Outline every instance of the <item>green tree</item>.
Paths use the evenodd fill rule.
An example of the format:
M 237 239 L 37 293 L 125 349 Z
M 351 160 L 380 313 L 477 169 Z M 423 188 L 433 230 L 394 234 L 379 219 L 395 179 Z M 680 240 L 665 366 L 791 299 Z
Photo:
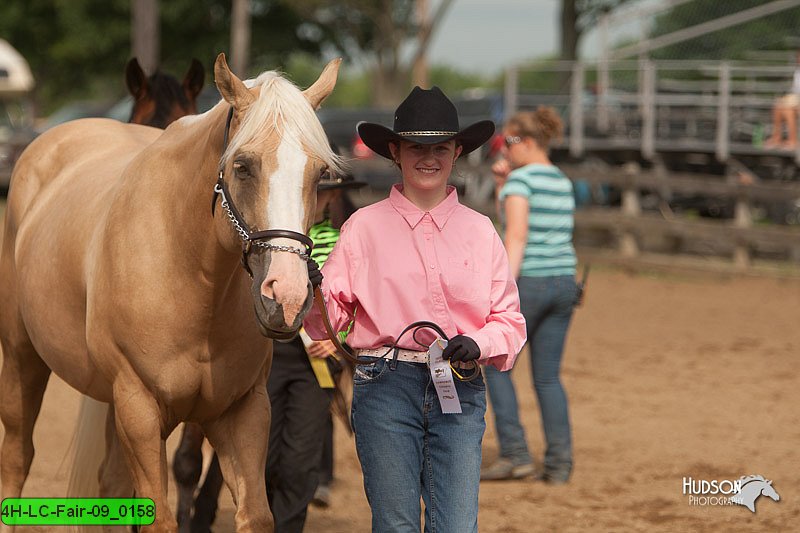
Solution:
M 48 112 L 66 101 L 77 99 L 114 99 L 124 94 L 123 68 L 131 53 L 130 0 L 14 0 L 0 3 L 0 36 L 10 42 L 28 60 L 37 83 L 37 100 L 43 112 Z M 227 52 L 230 45 L 231 2 L 223 0 L 172 0 L 161 2 L 161 68 L 179 75 L 185 72 L 192 57 L 198 58 L 209 71 L 218 52 Z M 292 54 L 298 51 L 318 55 L 323 41 L 318 33 L 303 31 L 304 22 L 290 4 L 277 0 L 253 0 L 251 74 L 286 65 Z
M 745 59 L 750 51 L 791 48 L 797 46 L 797 38 L 800 26 L 800 8 L 791 8 L 725 29 L 708 33 L 704 35 L 653 51 L 652 57 L 660 59 Z M 738 0 L 734 2 L 720 2 L 716 0 L 696 0 L 672 9 L 656 18 L 650 36 L 656 37 L 729 15 L 764 4 L 764 0 Z M 789 54 L 786 59 L 793 59 Z
M 415 58 L 426 51 L 431 37 L 453 0 L 441 0 L 436 12 L 427 23 L 421 25 L 416 16 L 417 0 L 284 0 L 292 5 L 307 21 L 307 30 L 319 36 L 320 42 L 326 43 L 339 53 L 355 62 L 360 62 L 362 67 L 372 74 L 372 104 L 380 106 L 395 106 L 409 90 L 410 70 Z M 410 59 L 402 53 L 405 47 L 411 47 Z
M 581 38 L 585 33 L 596 25 L 601 15 L 611 11 L 630 0 L 562 0 L 560 22 L 561 26 L 560 41 L 560 60 L 576 60 Z

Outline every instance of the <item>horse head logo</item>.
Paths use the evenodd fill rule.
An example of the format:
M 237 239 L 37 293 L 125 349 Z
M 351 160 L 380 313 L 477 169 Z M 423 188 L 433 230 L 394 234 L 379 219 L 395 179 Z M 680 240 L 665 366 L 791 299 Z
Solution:
M 751 512 L 755 513 L 755 502 L 758 497 L 762 495 L 770 497 L 773 501 L 780 501 L 780 496 L 772 486 L 772 480 L 766 480 L 760 475 L 753 475 L 749 476 L 742 476 L 739 481 L 741 487 L 738 493 L 731 497 L 731 502 L 737 504 L 747 507 Z

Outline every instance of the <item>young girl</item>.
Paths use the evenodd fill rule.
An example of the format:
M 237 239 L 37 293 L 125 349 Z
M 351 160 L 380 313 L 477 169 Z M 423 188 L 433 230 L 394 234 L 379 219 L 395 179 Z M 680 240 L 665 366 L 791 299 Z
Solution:
M 446 184 L 457 158 L 478 148 L 493 134 L 494 125 L 486 120 L 460 130 L 455 106 L 436 86 L 427 91 L 416 87 L 396 111 L 393 131 L 377 124 L 359 123 L 358 131 L 365 144 L 378 154 L 395 162 L 401 172 L 402 184 L 394 185 L 387 199 L 357 211 L 343 227 L 341 236 L 323 270 L 325 276 L 321 286 L 333 327 L 338 330 L 355 320 L 347 342 L 372 363 L 356 367 L 351 415 L 367 498 L 372 509 L 372 531 L 420 532 L 420 497 L 425 503 L 425 531 L 477 532 L 478 493 L 486 400 L 482 376 L 467 380 L 477 360 L 502 370 L 509 369 L 525 340 L 524 320 L 519 311 L 518 294 L 503 245 L 490 220 L 459 203 L 455 188 Z M 320 316 L 314 308 L 304 324 L 312 338 L 325 338 Z M 452 368 L 454 385 L 439 384 L 457 394 L 438 394 L 436 382 Z M 442 331 L 422 327 L 401 334 L 409 325 L 422 320 L 435 323 Z M 431 349 L 437 338 L 450 337 L 440 357 Z M 435 364 L 443 359 L 451 364 L 446 370 Z M 319 278 L 310 264 L 310 278 Z

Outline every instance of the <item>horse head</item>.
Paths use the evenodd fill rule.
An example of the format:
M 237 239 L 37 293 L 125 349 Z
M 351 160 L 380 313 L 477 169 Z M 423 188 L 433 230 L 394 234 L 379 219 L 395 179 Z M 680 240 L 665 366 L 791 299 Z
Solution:
M 765 496 L 769 497 L 775 501 L 779 501 L 780 497 L 779 495 L 772 485 L 772 480 L 765 480 L 765 484 L 761 487 L 761 494 Z
M 126 64 L 126 85 L 134 100 L 134 104 L 129 122 L 148 125 L 162 129 L 182 116 L 197 113 L 197 97 L 203 87 L 205 75 L 203 65 L 194 58 L 181 84 L 173 76 L 157 71 L 148 78 L 135 57 Z
M 334 88 L 341 60 L 330 61 L 314 84 L 304 91 L 274 72 L 265 72 L 254 80 L 242 81 L 230 71 L 224 57 L 221 53 L 215 64 L 215 81 L 222 97 L 230 105 L 228 143 L 221 157 L 218 185 L 228 217 L 215 217 L 217 237 L 224 248 L 242 252 L 244 266 L 252 276 L 251 293 L 259 326 L 263 334 L 275 338 L 290 337 L 299 327 L 313 300 L 305 256 L 308 251 L 298 240 L 304 239 L 314 217 L 317 184 L 321 175 L 329 170 L 337 174 L 341 169 L 340 159 L 332 151 L 315 111 Z

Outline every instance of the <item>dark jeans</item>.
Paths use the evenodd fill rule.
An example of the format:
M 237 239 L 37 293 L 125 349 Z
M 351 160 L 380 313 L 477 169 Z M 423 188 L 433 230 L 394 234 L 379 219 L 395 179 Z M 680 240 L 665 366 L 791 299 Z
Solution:
M 266 473 L 267 495 L 274 518 L 276 533 L 299 533 L 303 531 L 308 505 L 312 499 L 317 486 L 324 439 L 323 434 L 328 420 L 331 395 L 330 391 L 320 388 L 300 339 L 287 343 L 275 343 L 272 366 L 268 383 L 268 389 L 272 410 L 269 445 Z
M 554 478 L 567 480 L 572 468 L 572 449 L 570 425 L 566 395 L 560 379 L 560 370 L 565 340 L 572 314 L 576 293 L 576 285 L 573 276 L 558 276 L 554 277 L 521 277 L 518 283 L 521 303 L 521 311 L 526 320 L 534 387 L 538 398 L 546 444 L 544 463 L 545 473 Z M 509 372 L 500 372 L 488 366 L 485 370 L 487 386 L 495 415 L 495 421 L 501 456 L 510 459 L 515 465 L 529 463 L 531 459 L 520 422 L 516 396 Z

